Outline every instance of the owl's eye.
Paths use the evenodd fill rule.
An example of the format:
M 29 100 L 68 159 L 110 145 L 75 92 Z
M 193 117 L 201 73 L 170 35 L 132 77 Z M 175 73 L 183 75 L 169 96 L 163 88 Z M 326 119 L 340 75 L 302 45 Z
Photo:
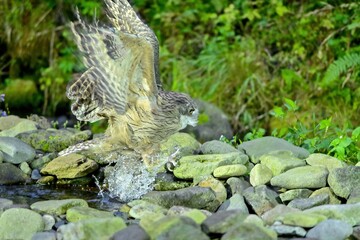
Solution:
M 195 110 L 196 109 L 192 108 L 189 110 L 189 114 L 192 114 Z

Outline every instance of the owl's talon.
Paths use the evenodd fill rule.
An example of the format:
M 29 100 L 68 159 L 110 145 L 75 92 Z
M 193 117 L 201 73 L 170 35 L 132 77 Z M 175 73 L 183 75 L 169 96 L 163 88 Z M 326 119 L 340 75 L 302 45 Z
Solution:
M 166 162 L 165 165 L 165 169 L 170 172 L 174 172 L 172 171 L 174 170 L 176 165 L 175 166 L 174 162 L 168 161 L 170 162 Z

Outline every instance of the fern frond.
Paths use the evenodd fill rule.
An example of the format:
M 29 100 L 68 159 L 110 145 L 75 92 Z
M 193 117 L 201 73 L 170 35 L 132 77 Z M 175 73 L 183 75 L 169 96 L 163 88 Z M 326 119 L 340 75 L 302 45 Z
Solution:
M 360 54 L 356 53 L 352 53 L 344 56 L 334 61 L 327 69 L 324 77 L 322 83 L 326 85 L 329 84 L 338 78 L 341 74 L 346 72 L 351 68 L 356 67 L 360 67 Z

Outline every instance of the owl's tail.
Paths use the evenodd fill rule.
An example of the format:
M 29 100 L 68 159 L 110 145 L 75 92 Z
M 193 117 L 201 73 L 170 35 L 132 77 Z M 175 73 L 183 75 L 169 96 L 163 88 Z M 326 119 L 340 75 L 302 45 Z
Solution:
M 91 149 L 92 148 L 98 147 L 100 143 L 99 140 L 100 139 L 95 139 L 91 140 L 79 143 L 71 146 L 59 152 L 59 156 L 62 156 L 67 155 L 71 153 L 74 153 Z

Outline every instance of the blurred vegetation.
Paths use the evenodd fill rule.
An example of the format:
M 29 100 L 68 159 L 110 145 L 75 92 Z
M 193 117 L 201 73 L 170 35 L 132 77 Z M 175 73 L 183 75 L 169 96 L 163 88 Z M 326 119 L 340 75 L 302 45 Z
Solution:
M 167 89 L 189 93 L 193 97 L 209 101 L 222 108 L 229 117 L 236 132 L 241 136 L 248 132 L 263 133 L 258 129 L 266 129 L 266 133 L 289 138 L 300 145 L 306 145 L 304 141 L 300 141 L 290 129 L 300 122 L 303 128 L 312 130 L 315 136 L 321 133 L 317 124 L 331 118 L 332 134 L 325 132 L 329 136 L 335 136 L 327 145 L 339 135 L 337 129 L 343 129 L 342 134 L 351 138 L 351 130 L 359 126 L 360 83 L 359 79 L 360 63 L 360 3 L 356 1 L 292 1 L 270 0 L 186 0 L 132 0 L 134 7 L 155 32 L 159 39 L 160 45 L 162 81 Z M 106 23 L 102 2 L 93 0 L 46 0 L 42 1 L 28 0 L 3 0 L 4 4 L 0 4 L 0 16 L 3 20 L 0 24 L 0 91 L 9 94 L 7 98 L 9 108 L 13 113 L 24 108 L 24 101 L 31 105 L 31 112 L 49 115 L 70 114 L 65 94 L 66 83 L 83 70 L 76 55 L 76 50 L 68 26 L 69 21 L 75 20 L 75 7 L 79 8 L 80 14 L 90 22 L 95 18 Z M 289 111 L 281 117 L 278 106 L 282 106 L 286 99 L 293 100 L 297 107 L 296 111 Z M 17 98 L 9 95 L 14 89 L 18 89 Z M 24 81 L 32 81 L 31 87 L 25 87 Z M 26 101 L 19 100 L 19 96 L 26 96 Z M 354 140 L 353 145 L 358 147 L 358 142 Z

